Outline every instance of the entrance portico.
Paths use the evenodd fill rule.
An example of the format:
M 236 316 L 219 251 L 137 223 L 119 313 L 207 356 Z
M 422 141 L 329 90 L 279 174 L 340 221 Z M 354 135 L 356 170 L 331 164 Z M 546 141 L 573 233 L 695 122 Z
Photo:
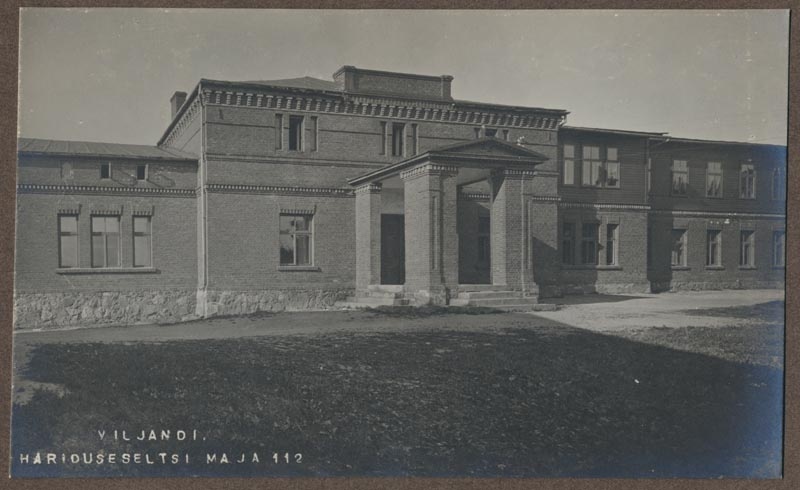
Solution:
M 487 197 L 489 204 L 490 278 L 492 286 L 534 297 L 539 292 L 534 281 L 526 198 L 526 186 L 536 175 L 535 166 L 548 159 L 543 154 L 493 138 L 482 138 L 472 141 L 438 148 L 351 180 L 356 189 L 356 287 L 359 292 L 373 290 L 389 277 L 398 277 L 387 273 L 386 268 L 396 268 L 399 261 L 404 267 L 403 296 L 416 304 L 448 304 L 458 291 L 459 281 L 459 208 L 469 191 Z M 397 233 L 386 232 L 389 216 L 394 216 L 403 213 L 402 224 L 404 229 Z M 388 246 L 404 252 L 404 260 L 397 261 L 381 251 Z M 387 236 L 404 237 L 404 248 L 386 242 Z M 475 235 L 461 238 L 475 240 Z

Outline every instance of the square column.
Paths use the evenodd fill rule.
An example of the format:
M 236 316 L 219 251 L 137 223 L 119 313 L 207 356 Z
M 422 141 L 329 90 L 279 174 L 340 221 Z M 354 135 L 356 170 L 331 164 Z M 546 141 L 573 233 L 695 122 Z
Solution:
M 356 290 L 366 290 L 370 284 L 381 284 L 381 188 L 380 184 L 368 183 L 355 189 L 355 218 L 356 266 Z
M 530 238 L 528 205 L 525 194 L 526 185 L 535 176 L 532 170 L 503 169 L 495 171 L 491 175 L 492 193 L 492 200 L 490 226 L 491 230 L 491 278 L 494 285 L 507 286 L 511 289 L 534 295 L 538 294 L 538 289 L 533 280 L 533 273 Z
M 457 167 L 453 166 L 425 163 L 402 172 L 400 176 L 404 181 L 406 276 L 405 290 L 414 296 L 418 304 L 447 304 L 451 290 L 456 290 L 458 283 L 457 189 L 456 181 Z

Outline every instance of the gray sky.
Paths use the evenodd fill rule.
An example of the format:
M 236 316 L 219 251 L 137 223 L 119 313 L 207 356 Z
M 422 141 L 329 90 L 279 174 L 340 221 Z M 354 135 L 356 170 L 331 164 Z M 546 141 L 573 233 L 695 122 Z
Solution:
M 327 79 L 342 65 L 415 73 L 454 75 L 453 96 L 460 99 L 570 110 L 569 125 L 669 132 L 678 136 L 785 144 L 787 107 L 788 11 L 304 11 L 100 9 L 25 9 L 21 14 L 20 81 L 20 135 L 27 137 L 155 144 L 169 122 L 169 99 L 174 90 L 190 91 L 200 79 L 249 80 L 310 76 Z

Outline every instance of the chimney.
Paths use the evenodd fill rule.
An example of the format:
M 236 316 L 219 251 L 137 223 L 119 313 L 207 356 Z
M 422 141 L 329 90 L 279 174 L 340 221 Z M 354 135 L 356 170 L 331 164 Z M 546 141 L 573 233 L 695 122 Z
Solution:
M 176 91 L 172 96 L 170 100 L 171 106 L 171 114 L 173 120 L 184 103 L 187 97 L 187 93 L 180 91 Z
M 451 90 L 451 83 L 454 77 L 449 75 L 441 75 L 441 97 L 446 100 L 452 99 Z

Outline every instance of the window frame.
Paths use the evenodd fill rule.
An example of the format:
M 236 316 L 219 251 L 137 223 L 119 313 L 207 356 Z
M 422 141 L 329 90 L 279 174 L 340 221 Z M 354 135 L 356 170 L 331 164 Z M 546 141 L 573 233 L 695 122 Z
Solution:
M 76 213 L 64 213 L 57 215 L 58 239 L 58 267 L 66 269 L 69 268 L 80 268 L 80 228 L 79 215 Z M 75 237 L 74 265 L 65 265 L 63 246 L 63 237 Z M 75 232 L 64 232 L 62 222 L 63 218 L 74 218 L 75 222 Z
M 288 118 L 288 126 L 287 151 L 300 152 L 305 152 L 305 139 L 304 135 L 305 129 L 305 116 L 302 115 L 290 114 Z M 293 139 L 295 140 L 293 145 Z
M 671 251 L 670 264 L 672 268 L 686 268 L 688 263 L 688 229 L 684 228 L 673 228 L 670 235 Z M 681 251 L 680 260 L 676 262 L 675 258 L 676 246 L 679 242 L 681 245 L 680 251 Z M 680 232 L 680 241 L 675 239 L 676 232 Z
M 275 149 L 281 151 L 283 150 L 283 134 L 284 118 L 282 113 L 275 113 Z
M 780 201 L 786 199 L 786 173 L 784 169 L 780 167 L 775 167 L 772 172 L 771 191 L 771 196 L 772 200 Z
M 709 268 L 723 268 L 722 255 L 722 231 L 718 229 L 706 229 L 706 258 L 705 265 Z M 712 241 L 712 235 L 714 238 Z M 712 246 L 714 247 L 712 252 Z
M 572 144 L 564 144 L 562 147 L 562 173 L 561 184 L 565 186 L 576 186 L 576 160 L 575 156 L 576 152 L 576 145 Z M 571 156 L 568 156 L 567 148 L 571 148 Z M 568 173 L 570 176 L 569 183 L 567 180 Z M 570 173 L 566 170 L 570 168 Z
M 606 234 L 605 241 L 606 245 L 605 256 L 605 265 L 610 266 L 619 266 L 619 224 L 615 223 L 606 223 Z M 609 251 L 611 254 L 611 259 L 609 262 Z
M 689 188 L 689 169 L 688 160 L 674 159 L 670 168 L 671 183 L 670 188 L 670 196 L 687 197 Z M 676 176 L 683 176 L 683 190 L 676 190 L 676 182 L 681 182 L 676 180 Z M 676 167 L 679 162 L 686 168 L 682 169 L 676 168 Z
M 149 165 L 147 164 L 137 164 L 136 167 L 136 178 L 137 182 L 140 182 L 147 181 L 149 176 Z M 143 178 L 139 178 L 139 170 L 143 168 Z
M 724 196 L 724 171 L 722 162 L 718 161 L 708 161 L 706 165 L 706 174 L 705 197 L 713 199 L 722 199 Z M 709 192 L 712 177 L 718 179 L 718 190 L 716 195 Z M 712 170 L 712 164 L 715 164 L 719 166 L 718 170 Z
M 739 174 L 739 198 L 742 199 L 754 200 L 757 196 L 756 188 L 757 182 L 757 173 L 754 164 L 750 163 L 745 164 L 741 164 Z M 752 171 L 749 175 L 744 172 L 746 168 Z M 749 182 L 749 186 L 744 183 Z
M 279 230 L 278 262 L 280 268 L 304 268 L 315 267 L 315 246 L 314 231 L 315 221 L 313 213 L 291 212 L 281 212 L 279 215 L 278 226 Z M 285 217 L 304 217 L 308 223 L 307 230 L 295 230 L 287 233 L 282 230 L 281 221 Z M 292 237 L 292 247 L 293 261 L 291 264 L 283 262 L 281 255 L 280 237 L 288 235 Z M 308 263 L 298 263 L 297 250 L 297 236 L 308 236 Z
M 785 268 L 786 264 L 786 247 L 785 243 L 786 235 L 786 230 L 773 230 L 772 237 L 772 264 L 773 268 Z M 780 247 L 780 253 L 776 252 L 779 245 Z
M 406 153 L 406 123 L 393 122 L 391 126 L 391 157 L 405 157 Z
M 131 238 L 132 256 L 132 266 L 135 268 L 153 268 L 153 244 L 152 221 L 152 216 L 146 216 L 141 215 L 137 216 L 132 216 L 132 234 Z M 136 253 L 137 249 L 136 242 L 137 237 L 147 237 L 147 244 L 149 263 L 146 265 L 137 265 L 137 257 Z M 136 224 L 137 220 L 144 220 L 147 224 L 147 230 L 146 234 L 136 231 Z
M 112 170 L 112 166 L 110 162 L 105 162 L 100 164 L 100 179 L 103 180 L 111 180 L 113 175 Z M 106 171 L 107 175 L 103 177 L 104 171 L 104 169 L 108 170 Z
M 739 251 L 739 267 L 743 269 L 752 269 L 756 267 L 755 260 L 755 230 L 744 229 L 740 230 Z
M 92 215 L 90 221 L 91 253 L 91 267 L 97 269 L 108 269 L 119 268 L 122 266 L 121 253 L 121 221 L 119 215 Z M 116 264 L 109 264 L 108 255 L 109 248 L 108 237 L 112 234 L 105 230 L 108 218 L 116 221 L 117 230 L 116 253 Z M 95 265 L 95 246 L 94 239 L 99 236 L 103 238 L 103 265 Z M 102 219 L 104 224 L 104 230 L 100 232 L 95 231 L 95 219 Z
M 597 266 L 599 263 L 599 235 L 600 223 L 594 222 L 586 222 L 581 224 L 581 249 L 580 264 L 584 266 Z M 592 246 L 592 262 L 585 261 L 589 251 L 587 247 L 590 243 Z M 593 236 L 587 237 L 585 231 L 589 228 L 594 230 Z

